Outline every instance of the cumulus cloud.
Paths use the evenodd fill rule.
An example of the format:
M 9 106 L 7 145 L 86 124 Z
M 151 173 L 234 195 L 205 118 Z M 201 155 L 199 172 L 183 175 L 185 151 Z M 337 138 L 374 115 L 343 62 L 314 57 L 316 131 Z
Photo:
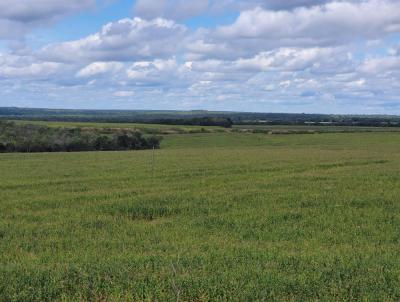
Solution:
M 40 56 L 56 61 L 72 62 L 81 61 L 134 61 L 159 57 L 166 57 L 175 54 L 177 48 L 186 32 L 186 28 L 184 26 L 168 20 L 158 18 L 153 20 L 148 21 L 140 18 L 124 19 L 106 24 L 99 32 L 82 39 L 78 40 L 54 44 L 47 46 L 40 51 Z
M 142 61 L 133 63 L 126 71 L 126 73 L 128 80 L 136 85 L 154 86 L 158 86 L 167 85 L 171 87 L 183 85 L 188 79 L 188 73 L 190 72 L 190 68 L 184 64 L 179 65 L 174 57 L 169 59 L 163 60 L 158 59 L 153 61 Z
M 391 47 L 388 49 L 388 53 L 391 55 L 396 56 L 394 55 L 400 56 L 400 45 L 396 45 L 396 46 Z
M 33 27 L 39 26 L 55 20 L 60 17 L 80 10 L 87 9 L 95 5 L 95 0 L 71 0 L 65 1 L 43 0 L 15 0 L 11 1 L 7 0 L 2 0 L 0 3 L 0 38 L 6 38 L 13 39 L 18 38 Z
M 263 52 L 249 59 L 239 59 L 236 63 L 237 68 L 246 70 L 271 71 L 283 70 L 286 71 L 292 71 L 305 70 L 312 67 L 317 68 L 328 61 L 330 61 L 335 53 L 335 49 L 329 48 L 308 48 L 302 49 L 286 48 L 282 48 L 275 51 Z
M 195 32 L 190 32 L 184 25 L 168 20 L 159 18 L 147 20 L 141 18 L 125 19 L 107 24 L 97 33 L 78 40 L 50 45 L 42 49 L 40 53 L 42 57 L 56 61 L 70 62 L 117 61 L 140 61 L 182 55 L 187 60 L 202 60 L 210 58 L 235 60 L 239 58 L 249 58 L 257 54 L 280 48 L 326 48 L 339 45 L 343 45 L 364 39 L 370 40 L 380 38 L 393 33 L 400 32 L 400 5 L 388 0 L 370 0 L 361 2 L 332 2 L 322 5 L 303 7 L 293 10 L 282 10 L 278 11 L 266 10 L 260 7 L 242 12 L 233 24 L 215 29 L 201 29 Z M 307 1 L 307 5 L 316 4 L 321 4 L 321 1 Z M 293 2 L 293 5 L 305 4 L 305 1 Z M 264 3 L 272 4 L 271 0 Z
M 135 93 L 132 91 L 115 91 L 113 95 L 117 97 L 125 98 L 126 97 L 130 97 L 134 96 Z
M 288 1 L 276 0 L 245 0 L 241 1 L 238 1 L 239 6 L 246 9 L 258 6 L 270 10 L 282 10 L 291 9 L 299 7 L 306 7 L 320 5 L 327 3 L 330 0 L 292 0 Z
M 0 54 L 0 78 L 20 78 L 24 79 L 41 78 L 45 78 L 61 70 L 62 64 L 52 62 L 40 61 L 34 58 L 29 56 L 25 56 L 25 57 L 6 54 Z
M 118 62 L 94 62 L 79 70 L 77 74 L 78 77 L 88 77 L 95 76 L 103 74 L 112 73 L 114 73 L 122 69 L 123 66 L 124 65 Z
M 198 0 L 194 1 L 180 0 L 139 0 L 135 2 L 134 10 L 134 14 L 147 19 L 151 19 L 155 18 L 160 17 L 171 19 L 183 19 L 200 14 L 206 12 L 209 7 L 209 0 Z
M 16 0 L 10 1 L 4 0 L 0 2 L 0 18 L 16 21 L 25 22 L 31 22 L 47 20 L 92 6 L 95 2 L 92 0 L 73 0 L 65 1 L 43 0 Z
M 367 59 L 360 67 L 360 71 L 367 73 L 372 74 L 388 75 L 388 73 L 392 73 L 394 72 L 399 73 L 400 69 L 400 56 L 390 56 L 388 57 L 384 57 L 371 59 Z
M 209 45 L 223 43 L 227 44 L 229 48 L 237 51 L 246 50 L 253 52 L 280 47 L 317 47 L 348 44 L 361 39 L 378 39 L 387 35 L 400 32 L 400 5 L 394 1 L 384 0 L 371 0 L 360 2 L 331 2 L 324 5 L 300 8 L 290 11 L 278 11 L 266 10 L 259 7 L 254 9 L 242 12 L 235 22 L 231 25 L 220 27 L 216 31 L 205 33 L 204 38 Z M 207 49 L 202 49 L 202 53 L 208 53 Z
M 198 0 L 194 1 L 180 0 L 137 0 L 133 10 L 134 14 L 143 18 L 150 19 L 160 17 L 177 20 L 185 19 L 191 17 L 203 14 L 210 14 L 216 16 L 227 11 L 234 12 L 251 9 L 258 7 L 264 8 L 270 10 L 278 10 L 291 9 L 299 7 L 305 7 L 319 5 L 327 3 L 330 0 L 293 0 L 289 1 L 275 0 Z

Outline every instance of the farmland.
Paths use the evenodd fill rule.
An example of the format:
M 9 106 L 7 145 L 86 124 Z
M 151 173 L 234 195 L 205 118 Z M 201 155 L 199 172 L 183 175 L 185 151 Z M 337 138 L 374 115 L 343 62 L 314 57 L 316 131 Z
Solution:
M 343 300 L 396 301 L 400 300 L 400 132 L 336 133 L 280 135 L 210 131 L 214 133 L 171 134 L 164 137 L 160 151 L 144 151 L 18 154 L 0 154 L 0 301 L 244 301 L 248 300 L 271 301 Z

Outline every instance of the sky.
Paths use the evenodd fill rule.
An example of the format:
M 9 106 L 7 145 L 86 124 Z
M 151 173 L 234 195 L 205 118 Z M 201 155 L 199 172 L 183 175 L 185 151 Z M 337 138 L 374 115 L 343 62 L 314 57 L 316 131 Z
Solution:
M 0 107 L 66 108 L 71 109 L 221 110 L 230 111 L 352 114 L 400 114 L 400 0 L 394 0 L 128 0 L 0 0 Z

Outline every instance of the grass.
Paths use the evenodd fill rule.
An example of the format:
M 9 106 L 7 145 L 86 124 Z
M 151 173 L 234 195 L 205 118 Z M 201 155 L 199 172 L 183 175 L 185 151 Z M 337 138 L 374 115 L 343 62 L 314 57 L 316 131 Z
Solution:
M 340 133 L 305 135 L 276 135 L 233 133 L 208 133 L 210 134 L 168 135 L 163 142 L 162 149 L 156 151 L 154 173 L 152 166 L 152 151 L 38 154 L 0 154 L 0 301 L 284 301 L 400 301 L 400 174 L 400 135 L 396 133 Z
M 400 127 L 377 127 L 355 126 L 335 126 L 327 125 L 323 126 L 317 125 L 234 125 L 233 128 L 238 131 L 247 131 L 251 130 L 255 132 L 269 132 L 272 134 L 295 134 L 304 132 L 307 133 L 355 133 L 362 132 L 360 133 L 369 132 L 400 132 Z

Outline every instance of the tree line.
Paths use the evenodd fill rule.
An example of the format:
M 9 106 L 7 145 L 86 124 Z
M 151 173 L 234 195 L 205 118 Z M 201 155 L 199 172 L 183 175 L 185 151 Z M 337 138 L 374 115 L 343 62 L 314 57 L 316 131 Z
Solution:
M 400 116 L 388 115 L 341 115 L 286 113 L 265 113 L 243 112 L 228 112 L 206 111 L 201 110 L 195 111 L 136 111 L 114 110 L 74 110 L 52 109 L 18 108 L 4 108 L 0 107 L 0 120 L 29 120 L 71 122 L 93 122 L 116 123 L 144 123 L 155 124 L 178 125 L 217 126 L 225 127 L 229 128 L 233 125 L 308 125 L 335 126 L 363 126 L 386 127 L 400 127 Z
M 155 136 L 143 136 L 142 132 L 116 129 L 105 133 L 100 129 L 88 128 L 54 128 L 43 126 L 27 124 L 24 125 L 13 122 L 8 122 L 0 121 L 0 153 L 17 152 L 68 152 L 91 151 L 106 151 L 129 150 L 140 150 L 156 148 L 160 148 L 161 137 Z
M 188 118 L 166 119 L 154 119 L 149 122 L 153 124 L 174 125 L 198 126 L 215 126 L 227 128 L 231 128 L 233 124 L 232 120 L 230 118 L 220 117 L 200 117 L 196 118 Z M 142 121 L 142 123 L 150 123 L 147 121 Z

